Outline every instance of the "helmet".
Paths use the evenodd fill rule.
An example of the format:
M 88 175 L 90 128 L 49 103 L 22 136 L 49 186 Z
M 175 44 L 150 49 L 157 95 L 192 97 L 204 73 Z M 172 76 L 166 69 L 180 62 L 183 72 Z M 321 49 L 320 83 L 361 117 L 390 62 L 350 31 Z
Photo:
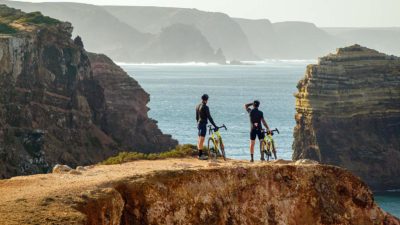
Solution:
M 207 101 L 209 97 L 207 94 L 203 94 L 205 95 L 202 95 L 201 99 L 204 101 Z
M 260 103 L 258 100 L 255 100 L 253 103 L 254 108 L 255 107 L 259 107 Z

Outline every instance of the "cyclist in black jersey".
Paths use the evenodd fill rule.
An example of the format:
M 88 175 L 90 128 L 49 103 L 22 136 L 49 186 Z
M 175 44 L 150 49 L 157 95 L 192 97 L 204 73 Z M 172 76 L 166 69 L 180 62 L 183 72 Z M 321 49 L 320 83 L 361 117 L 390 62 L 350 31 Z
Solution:
M 207 130 L 207 126 L 208 120 L 214 127 L 214 128 L 218 129 L 211 116 L 210 113 L 209 107 L 207 105 L 208 100 L 209 96 L 205 94 L 201 97 L 202 101 L 199 105 L 196 106 L 196 118 L 198 129 L 198 141 L 197 146 L 199 153 L 199 159 L 203 159 L 203 160 L 207 159 L 207 157 L 203 155 L 203 147 L 206 134 Z
M 253 103 L 249 103 L 244 105 L 245 110 L 249 113 L 250 121 L 250 148 L 251 158 L 250 162 L 254 162 L 254 150 L 255 140 L 257 136 L 260 142 L 262 139 L 263 141 L 264 135 L 262 131 L 262 125 L 264 125 L 268 131 L 270 130 L 268 125 L 265 120 L 263 114 L 263 112 L 258 109 L 260 104 L 261 103 L 257 100 L 256 99 Z M 263 161 L 265 160 L 262 153 L 261 158 L 262 162 Z

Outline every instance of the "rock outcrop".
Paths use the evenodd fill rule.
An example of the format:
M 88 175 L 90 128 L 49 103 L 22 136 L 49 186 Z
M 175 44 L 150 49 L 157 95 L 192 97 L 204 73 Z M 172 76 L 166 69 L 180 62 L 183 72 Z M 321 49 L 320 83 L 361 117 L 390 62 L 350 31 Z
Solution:
M 324 163 L 336 165 L 346 168 L 358 175 L 374 189 L 379 190 L 396 188 L 400 187 L 400 169 L 399 165 L 400 157 L 400 59 L 394 56 L 390 56 L 358 45 L 338 49 L 337 53 L 322 57 L 317 65 L 308 65 L 305 77 L 298 84 L 299 91 L 296 95 L 296 120 L 297 124 L 294 130 L 293 159 L 313 159 Z
M 155 122 L 147 118 L 147 110 L 148 94 L 131 78 L 125 74 L 109 60 L 105 61 L 112 70 L 107 73 L 97 70 L 93 72 L 90 60 L 85 50 L 71 39 L 72 26 L 68 23 L 64 23 L 37 13 L 27 13 L 0 5 L 0 78 L 0 179 L 17 175 L 47 172 L 57 163 L 66 164 L 73 166 L 96 163 L 120 151 L 134 148 L 138 151 L 164 151 L 178 144 L 168 136 L 163 136 L 157 127 Z M 129 129 L 126 135 L 120 136 L 120 128 L 115 128 L 106 120 L 111 117 L 115 120 L 122 120 Z M 110 104 L 116 108 L 137 109 L 129 112 L 132 115 L 103 115 L 113 112 Z M 110 87 L 115 94 L 112 104 L 107 102 Z M 129 94 L 131 101 L 117 98 L 130 91 L 136 90 Z M 109 87 L 106 80 L 113 80 L 113 86 Z M 136 119 L 125 119 L 130 116 Z M 142 133 L 133 135 L 137 131 Z
M 93 73 L 93 78 L 103 94 L 100 99 L 96 92 L 88 93 L 89 100 L 93 113 L 93 120 L 101 129 L 104 132 L 120 145 L 124 146 L 129 150 L 140 150 L 146 152 L 157 152 L 167 150 L 175 147 L 178 143 L 172 139 L 170 135 L 164 135 L 157 126 L 157 121 L 149 118 L 147 113 L 149 109 L 146 105 L 150 100 L 149 94 L 132 78 L 121 68 L 105 55 L 88 53 Z
M 211 164 L 195 159 L 168 159 L 153 161 L 138 161 L 121 165 L 97 166 L 77 174 L 50 174 L 16 178 L 0 181 L 0 193 L 9 193 L 0 199 L 0 224 L 8 225 L 15 224 L 147 224 L 232 224 L 250 225 L 261 224 L 294 225 L 327 224 L 399 225 L 400 220 L 382 211 L 375 203 L 372 193 L 365 184 L 349 172 L 338 167 L 315 164 L 296 164 L 289 162 L 252 164 L 242 161 L 231 161 Z M 18 184 L 18 191 L 14 188 Z

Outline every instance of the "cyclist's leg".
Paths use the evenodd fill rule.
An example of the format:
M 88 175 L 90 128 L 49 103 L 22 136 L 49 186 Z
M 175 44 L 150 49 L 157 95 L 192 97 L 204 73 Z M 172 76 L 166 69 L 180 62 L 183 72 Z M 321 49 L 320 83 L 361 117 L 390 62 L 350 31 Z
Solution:
M 250 150 L 251 158 L 250 162 L 254 162 L 254 148 L 256 136 L 257 134 L 256 135 L 256 130 L 252 129 L 250 132 Z
M 198 145 L 197 145 L 199 153 L 199 157 L 201 157 L 203 153 L 203 148 L 206 134 L 207 130 L 206 124 L 205 123 L 201 123 L 199 124 L 198 125 Z
M 257 135 L 260 142 L 260 146 L 261 146 L 264 138 L 264 135 L 262 131 L 261 130 L 257 130 Z M 260 153 L 261 157 L 260 159 L 261 161 L 265 161 L 264 153 L 263 148 L 260 148 Z

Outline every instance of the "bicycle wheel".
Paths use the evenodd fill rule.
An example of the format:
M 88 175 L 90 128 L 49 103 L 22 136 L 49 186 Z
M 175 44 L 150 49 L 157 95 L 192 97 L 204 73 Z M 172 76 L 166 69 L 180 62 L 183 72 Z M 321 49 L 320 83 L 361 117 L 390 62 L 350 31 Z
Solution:
M 261 140 L 260 143 L 260 151 L 261 159 L 264 159 L 264 155 L 266 144 L 265 140 Z
M 224 147 L 224 145 L 221 137 L 220 142 L 220 148 L 221 156 L 223 157 L 224 161 L 226 161 L 226 157 Z
M 277 160 L 277 155 L 274 141 L 273 139 L 271 143 L 272 147 L 271 145 L 272 149 L 272 153 L 274 154 L 274 159 Z
M 267 160 L 268 162 L 271 157 L 272 159 L 271 150 L 271 143 L 270 142 L 266 144 L 266 152 L 267 156 Z
M 208 156 L 210 159 L 214 156 L 216 160 L 217 155 L 216 148 L 214 140 L 210 137 L 208 140 L 208 146 L 207 144 L 208 152 Z

